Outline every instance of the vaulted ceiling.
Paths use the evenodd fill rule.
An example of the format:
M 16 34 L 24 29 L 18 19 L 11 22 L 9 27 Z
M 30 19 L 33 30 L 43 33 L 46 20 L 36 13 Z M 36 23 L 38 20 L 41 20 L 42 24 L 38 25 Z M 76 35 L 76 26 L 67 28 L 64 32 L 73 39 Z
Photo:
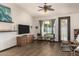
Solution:
M 79 13 L 79 3 L 48 3 L 48 5 L 52 5 L 52 8 L 56 10 L 55 11 L 51 11 L 46 14 L 47 15 L 57 15 L 68 14 L 75 13 Z M 21 7 L 22 8 L 31 15 L 34 16 L 44 16 L 44 14 L 45 16 L 44 11 L 37 11 L 41 8 L 38 8 L 38 6 L 43 6 L 45 4 L 41 3 L 18 3 L 17 5 Z

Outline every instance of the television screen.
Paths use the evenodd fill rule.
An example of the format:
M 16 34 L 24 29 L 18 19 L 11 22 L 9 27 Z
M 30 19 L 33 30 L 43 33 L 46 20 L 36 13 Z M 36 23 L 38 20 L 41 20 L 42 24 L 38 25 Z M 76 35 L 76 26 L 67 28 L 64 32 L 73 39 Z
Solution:
M 30 33 L 30 26 L 28 25 L 20 25 L 19 23 L 18 28 L 18 34 L 23 34 Z

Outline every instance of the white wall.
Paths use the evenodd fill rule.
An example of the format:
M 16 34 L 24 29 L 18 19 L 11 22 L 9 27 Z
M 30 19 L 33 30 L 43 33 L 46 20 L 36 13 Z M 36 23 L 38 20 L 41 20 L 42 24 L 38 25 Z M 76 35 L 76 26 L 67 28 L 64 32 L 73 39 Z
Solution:
M 40 27 L 39 20 L 38 20 L 34 18 L 33 17 L 34 21 L 33 19 L 32 31 L 34 33 L 34 37 L 37 38 L 37 33 L 40 33 Z M 38 29 L 34 28 L 37 26 L 38 26 Z
M 74 39 L 74 30 L 72 29 L 79 29 L 79 14 L 73 14 L 75 15 L 71 15 L 71 39 Z
M 5 3 L 7 4 L 1 4 L 11 8 L 11 12 L 12 20 L 14 23 L 8 23 L 0 22 L 0 30 L 4 29 L 4 30 L 8 29 L 6 30 L 10 30 L 14 28 L 14 27 L 18 27 L 15 25 L 20 24 L 28 25 L 32 26 L 32 17 L 28 14 L 26 13 L 28 12 L 24 12 L 26 11 L 15 4 L 11 4 Z M 31 31 L 32 33 L 32 30 Z
M 17 26 L 18 24 L 22 24 L 26 25 L 33 26 L 37 24 L 35 22 L 32 17 L 33 16 L 31 16 L 23 9 L 15 4 L 1 4 L 11 8 L 11 12 L 12 20 L 14 23 L 10 23 L 0 22 L 0 31 L 6 30 L 4 31 L 9 30 L 17 30 Z M 16 34 L 17 36 L 16 32 L 0 32 L 0 52 L 2 50 L 13 46 L 16 45 Z M 30 33 L 34 34 L 32 33 L 37 33 L 37 30 L 34 29 L 34 31 L 31 27 L 30 29 Z M 33 24 L 34 22 L 34 25 Z M 6 40 L 6 38 L 7 38 L 7 39 Z
M 55 24 L 54 25 L 56 26 L 54 26 L 56 38 L 55 41 L 58 41 L 58 17 L 70 16 L 71 20 L 71 40 L 74 40 L 74 29 L 79 29 L 79 13 L 74 13 L 76 14 L 67 14 L 54 16 L 52 15 L 53 16 L 43 17 L 36 17 L 37 20 L 45 20 L 52 19 L 56 19 Z

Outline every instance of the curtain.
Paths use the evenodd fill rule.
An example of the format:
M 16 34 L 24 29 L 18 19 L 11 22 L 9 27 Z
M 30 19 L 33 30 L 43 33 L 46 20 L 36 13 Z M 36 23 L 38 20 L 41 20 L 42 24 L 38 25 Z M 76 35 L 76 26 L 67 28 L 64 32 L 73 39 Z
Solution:
M 43 21 L 41 20 L 39 21 L 40 27 L 40 33 L 42 36 L 42 25 Z
M 55 19 L 52 19 L 52 33 L 55 34 L 53 30 L 55 21 Z

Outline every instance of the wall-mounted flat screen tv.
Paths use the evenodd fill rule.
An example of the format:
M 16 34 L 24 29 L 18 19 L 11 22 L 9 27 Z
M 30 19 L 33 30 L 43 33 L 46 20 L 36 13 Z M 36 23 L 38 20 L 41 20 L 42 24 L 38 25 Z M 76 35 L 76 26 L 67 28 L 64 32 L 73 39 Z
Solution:
M 23 25 L 19 24 L 18 27 L 18 34 L 25 34 L 30 33 L 30 26 L 28 25 Z
M 5 6 L 0 4 L 0 22 L 3 22 L 12 23 L 11 12 L 11 8 Z

